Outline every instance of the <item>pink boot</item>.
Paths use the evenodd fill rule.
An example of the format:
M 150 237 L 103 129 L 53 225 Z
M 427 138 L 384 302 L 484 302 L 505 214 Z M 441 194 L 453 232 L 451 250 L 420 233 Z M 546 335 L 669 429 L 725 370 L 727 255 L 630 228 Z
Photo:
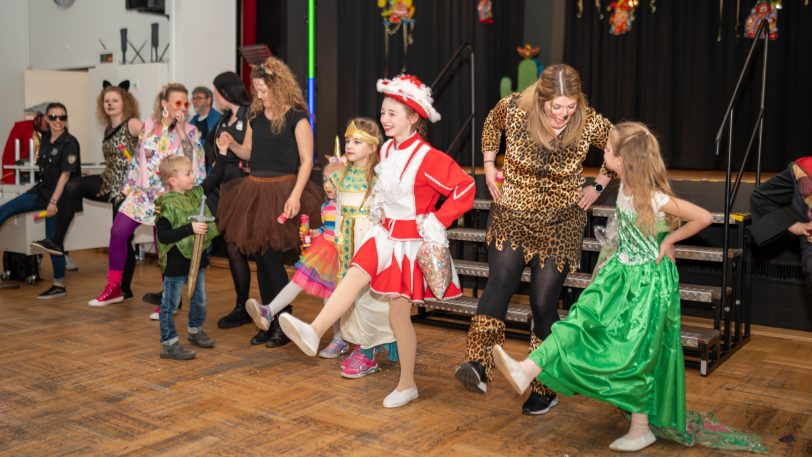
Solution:
M 107 284 L 101 295 L 87 303 L 91 306 L 102 306 L 123 301 L 124 299 L 123 293 L 121 289 L 122 271 L 112 270 L 108 270 Z

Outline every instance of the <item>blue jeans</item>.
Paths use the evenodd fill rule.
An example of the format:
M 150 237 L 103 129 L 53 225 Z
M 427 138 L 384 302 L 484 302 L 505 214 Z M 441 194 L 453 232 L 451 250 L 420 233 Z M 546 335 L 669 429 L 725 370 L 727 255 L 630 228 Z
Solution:
M 0 227 L 10 218 L 17 215 L 31 212 L 40 211 L 45 209 L 40 203 L 38 195 L 26 193 L 20 195 L 0 206 Z M 65 266 L 65 261 L 64 256 L 51 256 L 51 260 L 53 269 L 53 279 L 60 280 L 64 278 Z M 46 238 L 50 238 L 53 234 L 55 229 L 56 223 L 55 217 L 50 217 L 45 219 Z
M 176 310 L 183 294 L 187 280 L 187 276 L 173 276 L 163 278 L 163 292 L 159 314 L 161 337 L 161 343 L 165 345 L 171 345 L 179 341 L 175 328 L 173 314 Z M 199 270 L 196 285 L 191 301 L 188 317 L 188 333 L 196 333 L 200 331 L 206 316 L 206 302 L 204 269 Z

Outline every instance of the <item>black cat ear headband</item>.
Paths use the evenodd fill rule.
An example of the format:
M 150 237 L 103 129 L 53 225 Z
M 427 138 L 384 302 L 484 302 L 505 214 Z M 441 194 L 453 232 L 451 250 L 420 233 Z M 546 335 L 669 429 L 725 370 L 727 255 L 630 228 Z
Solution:
M 118 88 L 119 87 L 125 91 L 128 91 L 130 87 L 130 81 L 128 80 L 123 80 L 118 84 Z M 113 85 L 108 80 L 104 80 L 103 83 L 103 89 L 105 89 Z

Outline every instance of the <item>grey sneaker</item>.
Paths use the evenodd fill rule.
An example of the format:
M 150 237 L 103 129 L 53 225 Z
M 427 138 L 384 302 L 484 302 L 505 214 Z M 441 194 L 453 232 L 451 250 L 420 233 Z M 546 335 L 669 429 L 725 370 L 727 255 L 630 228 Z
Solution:
M 204 348 L 210 348 L 214 346 L 214 340 L 210 337 L 201 329 L 198 333 L 190 333 L 187 338 L 189 342 L 199 347 Z
M 160 354 L 160 358 L 166 359 L 179 360 L 189 360 L 195 358 L 196 353 L 183 347 L 176 341 L 173 345 L 163 345 L 163 347 Z

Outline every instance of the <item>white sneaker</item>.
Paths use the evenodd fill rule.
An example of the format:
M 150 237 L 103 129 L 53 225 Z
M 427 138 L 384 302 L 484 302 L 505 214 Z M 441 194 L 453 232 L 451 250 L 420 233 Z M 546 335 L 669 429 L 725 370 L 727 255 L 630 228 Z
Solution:
M 271 323 L 267 315 L 267 306 L 261 305 L 256 299 L 250 298 L 245 303 L 245 309 L 251 317 L 258 328 L 265 331 L 268 331 Z
M 279 324 L 285 335 L 293 341 L 306 355 L 312 357 L 316 355 L 318 349 L 319 337 L 311 326 L 288 313 L 281 313 L 278 317 Z
M 506 378 L 509 384 L 521 395 L 529 386 L 533 378 L 524 372 L 519 363 L 506 354 L 501 345 L 494 345 L 492 352 L 495 365 Z
M 609 448 L 615 451 L 628 452 L 637 452 L 653 444 L 656 440 L 655 436 L 649 429 L 648 433 L 635 439 L 619 438 L 609 445 Z
M 78 265 L 73 261 L 71 257 L 66 254 L 64 255 L 65 263 L 65 269 L 68 271 L 78 271 Z
M 410 388 L 402 391 L 394 390 L 383 400 L 383 406 L 386 408 L 396 408 L 405 405 L 418 398 L 418 391 L 415 385 Z

